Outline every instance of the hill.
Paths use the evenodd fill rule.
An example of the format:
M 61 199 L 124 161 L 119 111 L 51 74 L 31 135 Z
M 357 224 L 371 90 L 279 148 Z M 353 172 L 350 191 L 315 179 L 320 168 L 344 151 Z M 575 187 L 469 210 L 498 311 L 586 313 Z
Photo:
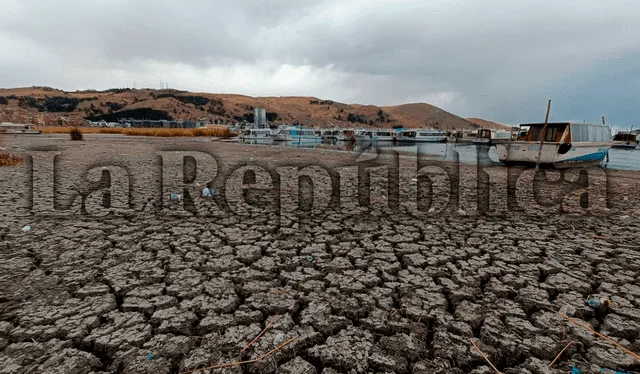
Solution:
M 254 97 L 231 94 L 193 93 L 175 90 L 131 89 L 127 88 L 102 91 L 91 90 L 68 92 L 48 87 L 32 87 L 26 88 L 0 89 L 0 121 L 79 125 L 86 119 L 114 121 L 120 118 L 159 118 L 187 120 L 205 120 L 214 122 L 245 121 L 252 122 L 254 107 L 266 108 L 268 120 L 276 124 L 293 123 L 297 122 L 316 127 L 373 127 L 390 128 L 396 126 L 411 128 L 470 129 L 478 126 L 464 119 L 427 103 L 416 103 L 381 107 L 370 105 L 348 104 L 311 97 Z

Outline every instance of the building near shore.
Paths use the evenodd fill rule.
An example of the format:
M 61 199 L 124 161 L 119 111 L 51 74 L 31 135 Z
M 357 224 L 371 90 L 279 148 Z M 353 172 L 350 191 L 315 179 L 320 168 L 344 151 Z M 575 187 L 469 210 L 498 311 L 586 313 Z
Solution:
M 264 108 L 255 108 L 254 111 L 254 126 L 252 127 L 260 129 L 268 128 L 268 125 L 266 117 L 266 109 Z

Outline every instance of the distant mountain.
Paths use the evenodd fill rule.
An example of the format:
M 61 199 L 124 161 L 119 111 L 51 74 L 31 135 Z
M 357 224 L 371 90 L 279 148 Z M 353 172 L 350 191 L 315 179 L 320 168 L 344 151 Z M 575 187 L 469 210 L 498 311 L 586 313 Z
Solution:
M 466 118 L 465 120 L 471 123 L 479 128 L 493 129 L 500 130 L 510 130 L 511 126 L 500 124 L 495 122 L 482 119 L 478 118 Z
M 253 122 L 254 107 L 266 108 L 268 121 L 276 124 L 299 123 L 316 127 L 375 127 L 388 128 L 401 126 L 407 128 L 471 129 L 476 127 L 469 121 L 434 106 L 424 103 L 416 103 L 381 107 L 370 105 L 348 104 L 311 97 L 254 97 L 231 94 L 194 93 L 176 90 L 131 89 L 127 88 L 102 91 L 91 90 L 68 92 L 47 87 L 32 87 L 28 88 L 0 89 L 0 121 L 46 123 L 82 124 L 84 119 L 114 121 L 120 118 L 148 116 L 144 118 L 168 118 L 184 120 L 239 121 Z

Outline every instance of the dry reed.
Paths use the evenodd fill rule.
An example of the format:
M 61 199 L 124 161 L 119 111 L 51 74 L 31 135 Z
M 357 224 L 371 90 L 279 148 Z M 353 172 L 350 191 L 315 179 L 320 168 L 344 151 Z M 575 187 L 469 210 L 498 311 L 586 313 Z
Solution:
M 579 322 L 572 318 L 566 315 L 553 310 L 554 309 L 546 308 L 559 316 L 566 319 L 572 323 L 594 334 L 604 340 L 612 344 L 624 352 L 635 358 L 636 360 L 640 361 L 640 355 L 637 354 L 629 350 L 613 340 L 602 334 L 592 329 L 591 327 Z
M 228 363 L 220 364 L 212 366 L 197 369 L 186 371 L 179 373 L 182 374 L 193 373 L 201 371 L 218 369 L 227 367 L 236 366 L 244 364 L 257 362 L 262 360 L 273 354 L 292 342 L 298 338 L 294 337 L 281 344 L 281 345 L 255 359 L 244 361 Z
M 231 131 L 225 126 L 217 126 L 219 127 L 197 128 L 192 129 L 174 128 L 110 128 L 88 127 L 81 127 L 82 132 L 86 134 L 119 134 L 131 136 L 173 137 L 216 137 L 227 138 L 238 134 Z M 52 127 L 39 127 L 38 129 L 47 134 L 58 133 L 69 133 L 75 128 L 71 127 Z
M 475 343 L 472 338 L 469 338 L 469 339 L 471 343 L 479 353 L 487 362 L 493 368 L 496 373 L 501 374 L 501 373 L 493 364 L 484 354 L 480 349 Z
M 0 151 L 0 167 L 18 166 L 24 162 L 23 158 L 20 157 L 9 153 L 9 152 L 4 151 Z
M 278 315 L 277 315 L 272 318 L 261 332 L 246 346 L 241 351 L 242 354 L 244 352 L 263 335 L 274 321 L 280 316 Z
M 567 349 L 575 342 L 572 340 L 565 346 L 555 358 L 549 365 L 549 367 L 552 367 L 554 363 L 558 360 L 565 351 Z

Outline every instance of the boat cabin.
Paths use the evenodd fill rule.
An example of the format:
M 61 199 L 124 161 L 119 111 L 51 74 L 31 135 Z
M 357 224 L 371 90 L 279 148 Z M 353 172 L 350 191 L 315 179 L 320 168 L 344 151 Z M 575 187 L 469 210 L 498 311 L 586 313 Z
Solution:
M 613 137 L 613 141 L 616 142 L 636 143 L 638 138 L 638 135 L 632 133 L 626 132 L 619 132 Z
M 544 141 L 551 143 L 590 143 L 594 142 L 599 143 L 611 141 L 611 131 L 609 127 L 605 125 L 597 124 L 561 122 L 555 123 L 548 123 Z M 543 136 L 544 123 L 535 123 L 531 124 L 521 124 L 517 141 L 540 142 Z

